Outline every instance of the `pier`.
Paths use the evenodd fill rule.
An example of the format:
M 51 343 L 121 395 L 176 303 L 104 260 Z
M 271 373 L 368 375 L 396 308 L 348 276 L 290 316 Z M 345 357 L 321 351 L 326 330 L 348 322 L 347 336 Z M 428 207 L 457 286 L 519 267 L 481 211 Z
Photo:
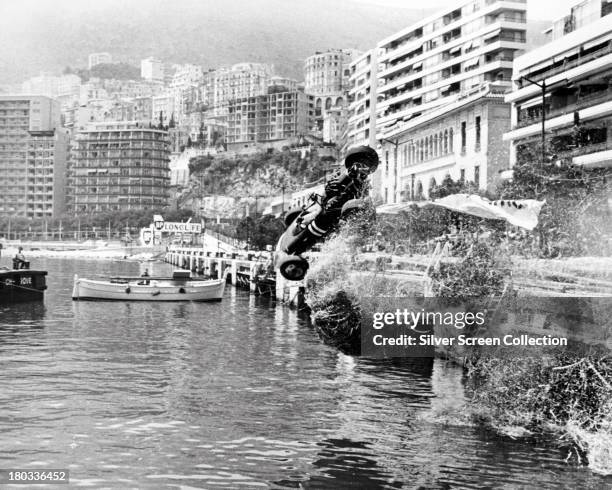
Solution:
M 252 294 L 272 296 L 287 305 L 299 308 L 304 305 L 305 286 L 303 282 L 287 281 L 276 271 L 271 274 L 266 274 L 266 268 L 269 258 L 269 252 L 231 252 L 219 251 L 213 252 L 201 247 L 188 248 L 184 247 L 170 247 L 165 256 L 165 262 L 196 274 L 218 278 L 229 268 L 228 282 L 236 287 L 249 290 Z

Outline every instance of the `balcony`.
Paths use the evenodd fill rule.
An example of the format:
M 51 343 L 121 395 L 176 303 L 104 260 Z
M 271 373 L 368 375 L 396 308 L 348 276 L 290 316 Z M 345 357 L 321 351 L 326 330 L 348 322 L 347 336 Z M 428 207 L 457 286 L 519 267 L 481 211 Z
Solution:
M 539 72 L 536 74 L 526 74 L 535 81 L 541 81 L 572 69 L 604 56 L 612 53 L 612 41 L 609 41 L 606 45 L 586 55 L 582 56 L 579 55 L 573 59 L 566 59 L 557 62 L 549 69 Z
M 596 143 L 575 148 L 564 152 L 560 152 L 556 154 L 558 159 L 568 159 L 581 156 L 604 151 L 612 150 L 612 141 L 606 141 L 604 142 Z
M 545 115 L 547 120 L 551 118 L 575 112 L 607 101 L 612 100 L 612 88 L 607 88 L 609 89 L 580 97 L 576 102 L 557 108 L 551 109 L 547 109 Z M 520 128 L 541 123 L 541 112 L 530 117 L 522 117 L 516 126 L 516 128 Z

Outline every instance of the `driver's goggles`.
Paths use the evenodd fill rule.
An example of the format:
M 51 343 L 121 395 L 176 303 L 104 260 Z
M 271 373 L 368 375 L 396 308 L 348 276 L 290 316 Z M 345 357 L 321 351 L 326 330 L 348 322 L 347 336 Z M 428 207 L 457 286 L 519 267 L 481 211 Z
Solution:
M 363 163 L 358 162 L 353 165 L 354 170 L 358 171 L 361 173 L 369 173 L 370 171 L 370 166 L 364 163 Z

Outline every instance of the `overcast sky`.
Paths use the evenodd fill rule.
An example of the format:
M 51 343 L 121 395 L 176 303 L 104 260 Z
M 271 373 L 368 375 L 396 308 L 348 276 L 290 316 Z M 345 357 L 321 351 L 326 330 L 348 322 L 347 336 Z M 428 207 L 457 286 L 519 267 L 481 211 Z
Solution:
M 55 9 L 55 14 L 60 15 L 63 9 L 72 9 L 76 7 L 80 10 L 93 11 L 106 9 L 105 0 L 0 0 L 0 15 L 5 8 L 9 13 L 12 9 L 19 12 L 25 8 L 30 9 L 34 12 L 44 7 Z M 533 20 L 550 20 L 559 18 L 569 12 L 570 7 L 580 2 L 580 0 L 527 0 L 529 18 Z M 356 2 L 392 6 L 398 8 L 418 9 L 423 7 L 428 9 L 435 8 L 444 9 L 462 3 L 462 0 L 350 0 Z M 238 6 L 243 1 L 254 2 L 258 0 L 225 0 Z M 148 0 L 152 8 L 157 4 L 163 4 L 165 0 Z M 284 0 L 288 2 L 306 2 L 309 0 Z M 125 0 L 125 5 L 129 5 L 130 0 Z M 181 0 L 176 0 L 179 5 Z
M 529 18 L 535 20 L 547 20 L 556 19 L 568 13 L 571 6 L 580 2 L 580 0 L 527 0 L 528 12 Z M 387 5 L 395 7 L 418 8 L 422 5 L 428 8 L 438 8 L 442 9 L 456 5 L 460 2 L 456 0 L 355 0 L 351 0 L 356 2 L 383 5 Z

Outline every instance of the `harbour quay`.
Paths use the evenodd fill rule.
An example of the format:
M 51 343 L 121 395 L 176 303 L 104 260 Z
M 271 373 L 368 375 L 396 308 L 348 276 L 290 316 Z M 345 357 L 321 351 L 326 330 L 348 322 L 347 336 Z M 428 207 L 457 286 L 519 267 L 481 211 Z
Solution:
M 212 278 L 220 278 L 225 270 L 229 268 L 227 279 L 233 286 L 244 289 L 248 289 L 252 294 L 271 296 L 291 307 L 302 308 L 305 304 L 305 286 L 304 281 L 289 281 L 285 279 L 276 271 L 267 270 L 272 257 L 264 256 L 265 252 L 239 252 L 210 251 L 200 247 L 189 248 L 181 247 L 169 247 L 164 259 L 168 263 L 180 268 L 192 271 L 193 273 L 208 276 Z

